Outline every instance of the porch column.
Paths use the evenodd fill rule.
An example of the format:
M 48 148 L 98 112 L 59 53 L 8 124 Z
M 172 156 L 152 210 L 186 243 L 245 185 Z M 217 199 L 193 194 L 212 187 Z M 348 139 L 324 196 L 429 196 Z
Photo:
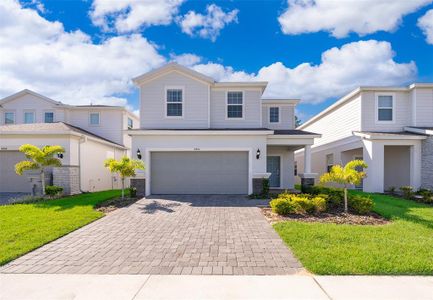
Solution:
M 421 141 L 416 141 L 416 143 L 410 147 L 410 185 L 415 189 L 413 190 L 418 190 L 421 186 L 421 173 L 422 163 L 421 165 L 422 158 Z
M 366 192 L 373 192 L 384 193 L 384 145 L 382 142 L 363 139 L 363 158 L 368 166 L 367 171 L 366 169 L 367 176 L 364 180 L 364 186 L 363 190 Z
M 315 182 L 315 178 L 317 174 L 312 173 L 311 170 L 311 145 L 305 145 L 304 150 L 304 173 L 299 175 L 301 179 L 301 186 L 302 192 L 307 192 L 308 187 L 314 186 Z

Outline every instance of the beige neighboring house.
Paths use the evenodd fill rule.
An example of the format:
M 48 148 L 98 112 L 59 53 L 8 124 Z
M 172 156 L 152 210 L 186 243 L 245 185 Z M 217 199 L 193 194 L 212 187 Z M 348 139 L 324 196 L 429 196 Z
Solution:
M 398 188 L 402 186 L 409 185 L 417 189 L 422 187 L 433 189 L 433 84 L 424 84 L 416 83 L 406 87 L 361 87 L 353 91 L 299 127 L 299 129 L 317 132 L 321 134 L 323 138 L 317 140 L 311 150 L 312 164 L 312 172 L 321 175 L 331 168 L 335 164 L 345 164 L 352 159 L 362 159 L 368 164 L 367 175 L 362 184 L 354 188 L 362 189 L 367 192 L 383 192 L 392 187 Z M 305 150 L 296 152 L 296 159 L 298 166 L 302 167 Z
M 129 155 L 129 150 L 131 146 L 131 138 L 124 132 L 129 128 L 137 128 L 139 124 L 139 118 L 121 106 L 90 105 L 76 106 L 64 104 L 29 90 L 24 90 L 0 100 L 0 193 L 30 193 L 39 179 L 30 171 L 24 176 L 15 175 L 14 164 L 26 158 L 17 150 L 21 145 L 29 143 L 40 147 L 46 145 L 62 145 L 66 151 L 61 159 L 63 167 L 53 168 L 47 174 L 47 183 L 63 186 L 66 194 L 75 194 L 84 191 L 97 191 L 121 187 L 118 178 L 111 175 L 103 165 L 104 160 L 111 157 L 118 159 L 124 155 Z
M 132 138 L 132 157 L 142 157 L 147 168 L 132 181 L 139 193 L 152 194 L 242 194 L 261 193 L 263 180 L 268 177 L 272 189 L 290 189 L 294 187 L 295 178 L 294 161 L 294 151 L 302 148 L 311 146 L 319 135 L 296 129 L 294 111 L 298 100 L 290 99 L 266 99 L 262 98 L 268 82 L 218 82 L 207 76 L 175 63 L 171 63 L 133 79 L 140 90 L 140 128 L 128 131 Z M 308 183 L 310 178 L 308 163 L 306 168 L 298 171 L 304 174 L 304 183 Z

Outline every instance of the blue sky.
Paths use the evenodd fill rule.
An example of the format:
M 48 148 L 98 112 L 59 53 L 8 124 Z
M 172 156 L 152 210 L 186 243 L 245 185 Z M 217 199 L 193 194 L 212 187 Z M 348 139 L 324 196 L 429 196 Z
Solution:
M 433 82 L 433 46 L 428 39 L 433 27 L 433 19 L 426 16 L 433 8 L 430 0 L 411 0 L 413 4 L 405 4 L 401 1 L 389 1 L 389 5 L 374 8 L 367 0 L 364 8 L 342 0 L 337 8 L 321 2 L 292 0 L 284 1 L 186 1 L 179 0 L 155 1 L 154 6 L 142 8 L 132 5 L 121 8 L 117 8 L 102 0 L 35 1 L 29 0 L 18 2 L 4 0 L 12 4 L 3 4 L 0 13 L 27 14 L 21 25 L 15 20 L 0 21 L 0 31 L 15 27 L 22 31 L 18 35 L 26 42 L 26 32 L 38 37 L 32 46 L 36 56 L 26 54 L 23 62 L 40 71 L 25 71 L 17 65 L 20 60 L 10 30 L 0 43 L 16 50 L 7 52 L 6 59 L 17 60 L 15 65 L 0 59 L 9 68 L 6 75 L 15 77 L 8 86 L 0 86 L 0 96 L 5 96 L 21 88 L 32 88 L 39 92 L 68 103 L 84 102 L 124 103 L 125 99 L 132 110 L 138 109 L 137 92 L 128 79 L 187 53 L 189 58 L 185 64 L 220 80 L 269 80 L 271 96 L 302 98 L 298 113 L 304 121 L 358 85 L 403 85 L 413 82 Z M 135 16 L 126 29 L 116 25 L 119 18 L 128 19 L 133 12 Z M 146 11 L 157 8 L 163 2 L 169 2 L 168 6 L 149 16 Z M 183 24 L 189 12 L 193 12 L 190 21 L 200 20 L 199 25 Z M 209 5 L 213 5 L 217 16 L 210 20 Z M 329 62 L 323 63 L 322 54 L 334 48 L 329 54 Z M 123 39 L 117 46 L 106 45 L 119 37 Z M 69 57 L 77 58 L 76 65 L 64 61 Z M 140 45 L 148 47 L 144 53 L 140 53 Z M 373 12 L 389 10 L 382 16 Z M 82 33 L 87 38 L 75 37 L 77 32 Z M 359 16 L 360 8 L 369 16 Z M 348 19 L 343 16 L 349 14 L 359 11 Z M 64 42 L 66 36 L 73 41 Z M 201 36 L 199 29 L 206 29 Z M 425 21 L 420 25 L 420 19 L 424 17 Z M 110 75 L 119 71 L 119 76 Z

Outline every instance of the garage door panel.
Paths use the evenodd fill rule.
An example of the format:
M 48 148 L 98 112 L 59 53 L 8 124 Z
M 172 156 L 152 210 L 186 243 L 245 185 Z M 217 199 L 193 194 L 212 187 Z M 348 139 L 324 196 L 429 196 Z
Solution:
M 26 175 L 20 176 L 15 173 L 15 164 L 22 160 L 26 160 L 25 155 L 18 151 L 0 151 L 0 192 L 16 192 L 31 193 L 31 185 L 27 176 Z
M 248 194 L 248 152 L 214 152 L 152 152 L 151 157 L 151 192 L 154 194 Z

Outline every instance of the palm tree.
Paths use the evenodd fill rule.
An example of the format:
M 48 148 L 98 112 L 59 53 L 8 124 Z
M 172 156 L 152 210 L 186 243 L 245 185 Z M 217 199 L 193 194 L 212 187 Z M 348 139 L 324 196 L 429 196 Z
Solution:
M 42 187 L 42 194 L 45 195 L 45 169 L 48 167 L 57 167 L 61 166 L 61 162 L 59 158 L 54 157 L 54 155 L 65 152 L 64 147 L 56 145 L 52 146 L 45 146 L 41 148 L 30 144 L 25 144 L 19 147 L 19 151 L 25 154 L 26 157 L 32 160 L 27 160 L 19 162 L 15 165 L 15 172 L 19 175 L 23 175 L 23 172 L 29 170 L 40 170 L 41 181 Z
M 145 167 L 143 162 L 141 160 L 137 160 L 131 159 L 125 156 L 120 159 L 121 160 L 116 160 L 112 158 L 107 159 L 104 163 L 105 167 L 109 169 L 111 173 L 116 173 L 120 176 L 122 184 L 122 201 L 124 198 L 124 182 L 126 177 L 132 177 L 136 175 L 135 170 L 138 169 L 144 170 Z
M 365 169 L 369 166 L 362 160 L 354 160 L 349 162 L 343 167 L 340 165 L 334 165 L 331 169 L 331 171 L 322 175 L 320 179 L 321 183 L 333 182 L 344 185 L 344 210 L 346 214 L 348 212 L 348 208 L 347 189 L 349 185 L 356 185 L 360 184 L 362 179 L 367 176 L 364 171 L 359 171 L 356 169 Z

